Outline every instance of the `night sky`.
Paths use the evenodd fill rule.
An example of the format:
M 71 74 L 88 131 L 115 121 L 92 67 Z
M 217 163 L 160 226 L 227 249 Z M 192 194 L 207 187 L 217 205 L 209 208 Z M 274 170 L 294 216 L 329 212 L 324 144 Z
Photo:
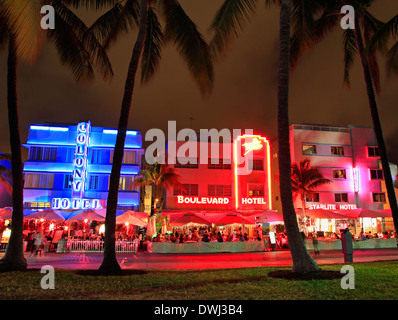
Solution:
M 178 129 L 190 128 L 192 116 L 193 129 L 251 129 L 272 139 L 276 139 L 277 83 L 279 11 L 276 7 L 266 9 L 260 0 L 256 15 L 239 39 L 235 41 L 226 58 L 215 66 L 215 85 L 212 95 L 205 100 L 201 98 L 199 91 L 174 47 L 170 45 L 164 48 L 159 72 L 149 85 L 143 86 L 137 80 L 129 122 L 129 129 L 141 130 L 144 134 L 148 129 L 155 128 L 167 129 L 167 121 L 176 120 Z M 118 121 L 127 67 L 135 40 L 136 32 L 123 36 L 109 52 L 115 75 L 111 82 L 105 82 L 99 77 L 90 85 L 76 85 L 70 71 L 59 63 L 55 50 L 49 45 L 45 45 L 35 65 L 20 63 L 18 81 L 20 124 L 22 143 L 26 142 L 29 123 L 64 122 L 75 124 L 82 120 L 90 120 L 93 126 L 116 128 Z M 342 29 L 336 29 L 327 39 L 304 56 L 291 78 L 290 123 L 317 123 L 322 124 L 371 126 L 371 121 L 362 71 L 358 57 L 351 73 L 352 89 L 346 89 L 343 85 Z M 397 118 L 398 78 L 387 78 L 383 59 L 379 59 L 381 70 L 382 93 L 377 99 L 386 142 L 391 162 L 398 163 Z M 208 29 L 216 11 L 222 4 L 223 0 L 180 0 L 181 4 L 208 40 L 211 36 Z M 3 111 L 0 121 L 1 138 L 0 151 L 10 153 L 6 98 L 6 47 L 0 53 L 0 105 Z M 371 11 L 380 19 L 386 20 L 398 13 L 398 1 L 384 0 L 373 6 Z M 89 25 L 97 15 L 83 11 L 81 15 Z

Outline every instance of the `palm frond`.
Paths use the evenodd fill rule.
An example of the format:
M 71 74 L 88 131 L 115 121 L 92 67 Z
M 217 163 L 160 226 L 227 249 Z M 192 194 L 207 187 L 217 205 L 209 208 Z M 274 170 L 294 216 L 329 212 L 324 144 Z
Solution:
M 352 29 L 348 29 L 343 31 L 343 39 L 344 61 L 344 84 L 348 87 L 350 87 L 350 70 L 354 62 L 355 56 L 356 56 L 358 51 L 356 42 L 355 33 Z
M 377 32 L 384 24 L 384 23 L 374 17 L 371 13 L 366 10 L 363 10 L 362 18 L 361 21 L 363 26 L 364 42 L 365 47 L 367 47 L 370 41 Z M 364 58 L 367 59 L 372 78 L 373 83 L 376 91 L 379 95 L 381 92 L 380 79 L 380 75 L 379 68 L 375 52 L 367 52 L 365 48 Z
M 10 183 L 8 181 L 4 176 L 0 175 L 0 184 L 4 186 L 9 194 L 11 195 L 12 193 L 12 187 Z
M 41 27 L 41 21 L 42 17 L 41 12 L 42 4 L 42 0 L 0 0 L 0 4 L 1 14 L 6 20 L 8 31 L 14 35 L 18 56 L 22 59 L 29 62 L 34 62 L 38 55 L 42 44 L 45 38 L 44 30 Z
M 86 72 L 89 79 L 94 79 L 94 74 L 93 70 L 95 67 L 105 80 L 113 78 L 113 72 L 111 64 L 105 50 L 94 35 L 93 33 L 89 32 L 85 23 L 60 1 L 53 1 L 54 8 L 56 13 L 56 24 L 60 24 L 65 30 L 50 32 L 50 38 L 53 42 L 56 41 L 56 45 L 61 55 L 61 61 L 64 62 L 71 67 L 76 79 L 80 81 Z M 63 50 L 67 49 L 75 57 L 65 57 Z M 73 45 L 75 45 L 75 48 L 67 47 Z
M 138 25 L 139 21 L 139 2 L 136 0 L 127 0 L 124 5 L 117 3 L 109 10 L 99 17 L 90 27 L 87 32 L 89 34 L 93 34 L 96 39 L 102 44 L 105 49 L 108 49 L 111 45 L 115 43 L 120 35 L 127 32 Z
M 291 70 L 294 70 L 301 56 L 309 49 L 321 41 L 337 26 L 340 19 L 340 10 L 341 6 L 335 1 L 308 1 L 293 0 L 292 20 L 293 28 L 292 26 L 291 47 L 290 55 L 291 63 Z
M 161 57 L 161 48 L 163 44 L 163 35 L 162 28 L 159 22 L 158 17 L 156 13 L 152 7 L 148 7 L 148 13 L 146 33 L 142 55 L 141 59 L 141 80 L 142 84 L 147 84 L 154 75 L 158 68 Z
M 388 52 L 387 57 L 387 70 L 389 75 L 398 75 L 398 42 L 396 42 L 390 49 Z
M 109 7 L 114 5 L 116 3 L 120 2 L 120 0 L 62 0 L 64 4 L 71 7 L 75 9 L 86 8 L 90 10 L 101 10 Z
M 397 44 L 394 44 L 389 50 L 388 47 L 389 40 L 397 37 L 398 33 L 398 14 L 391 19 L 387 22 L 381 25 L 373 35 L 367 44 L 366 52 L 366 56 L 374 55 L 376 51 L 380 52 L 387 55 L 387 71 L 388 75 L 394 75 L 398 74 L 397 50 Z
M 56 28 L 47 30 L 49 39 L 55 46 L 58 51 L 61 63 L 71 69 L 72 73 L 77 81 L 92 81 L 95 77 L 94 67 L 91 61 L 91 57 L 83 45 L 82 40 L 71 26 L 56 11 L 55 14 Z
M 246 25 L 251 19 L 255 12 L 257 0 L 226 0 L 217 12 L 209 30 L 214 31 L 214 36 L 210 44 L 210 50 L 212 57 L 216 60 L 223 57 L 232 43 L 241 33 Z
M 166 21 L 164 36 L 164 41 L 171 41 L 176 45 L 179 52 L 185 61 L 191 74 L 199 87 L 200 91 L 203 96 L 207 96 L 212 90 L 214 78 L 212 60 L 209 51 L 209 47 L 195 24 L 187 15 L 179 3 L 175 0 L 164 0 L 164 4 L 163 8 Z
M 11 154 L 7 153 L 0 153 L 0 161 L 2 161 L 6 160 L 11 162 Z

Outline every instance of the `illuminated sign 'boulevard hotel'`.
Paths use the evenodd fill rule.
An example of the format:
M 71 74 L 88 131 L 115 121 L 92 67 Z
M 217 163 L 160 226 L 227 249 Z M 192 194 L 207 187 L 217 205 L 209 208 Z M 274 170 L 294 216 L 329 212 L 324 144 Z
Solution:
M 218 210 L 264 210 L 272 208 L 271 187 L 270 150 L 269 142 L 266 138 L 259 135 L 241 135 L 232 140 L 221 143 L 215 143 L 207 141 L 176 141 L 176 155 L 179 149 L 189 149 L 186 144 L 193 144 L 192 148 L 198 150 L 207 149 L 208 161 L 201 162 L 199 158 L 195 159 L 189 158 L 188 164 L 180 164 L 177 157 L 175 166 L 181 178 L 182 187 L 167 190 L 165 214 L 169 210 L 173 211 L 184 210 L 207 210 L 211 211 Z M 211 153 L 216 149 L 220 150 L 219 156 Z M 169 150 L 169 157 L 175 156 Z
M 24 166 L 25 183 L 24 190 L 24 206 L 31 208 L 74 209 L 88 209 L 105 208 L 109 184 L 109 178 L 112 166 L 113 152 L 117 134 L 117 130 L 91 126 L 91 122 L 81 122 L 76 125 L 31 125 L 27 142 L 24 146 L 29 150 L 28 158 Z M 127 131 L 124 156 L 121 174 L 118 205 L 122 208 L 131 209 L 137 209 L 139 204 L 139 192 L 130 187 L 135 175 L 139 172 L 143 152 L 142 145 L 142 137 L 139 131 Z

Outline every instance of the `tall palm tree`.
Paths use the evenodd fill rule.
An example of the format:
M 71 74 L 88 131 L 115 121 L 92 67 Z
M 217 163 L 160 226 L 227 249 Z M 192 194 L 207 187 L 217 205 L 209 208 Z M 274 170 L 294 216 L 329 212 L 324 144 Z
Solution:
M 306 159 L 297 164 L 297 163 L 292 164 L 291 176 L 293 193 L 295 197 L 300 196 L 302 203 L 302 216 L 305 217 L 305 209 L 306 197 L 309 193 L 313 192 L 316 188 L 322 185 L 332 183 L 332 181 L 326 178 L 321 174 L 317 168 L 311 167 L 310 160 Z
M 289 242 L 289 246 L 293 262 L 293 272 L 299 274 L 316 272 L 320 270 L 317 264 L 309 254 L 306 248 L 303 240 L 300 234 L 293 202 L 293 198 L 291 178 L 291 161 L 289 137 L 289 93 L 290 71 L 290 35 L 293 7 L 293 13 L 300 8 L 307 1 L 291 0 L 264 0 L 267 5 L 280 3 L 281 7 L 280 12 L 279 60 L 278 83 L 278 157 L 281 201 L 284 221 Z M 256 8 L 257 0 L 226 0 L 217 13 L 211 27 L 214 32 L 214 37 L 210 44 L 212 52 L 216 59 L 222 57 L 226 52 L 233 39 L 242 31 L 244 26 L 250 19 L 254 13 Z M 316 7 L 316 1 L 310 2 Z
M 385 35 L 392 31 L 396 30 L 396 20 L 392 20 L 386 25 L 382 22 L 374 17 L 367 9 L 375 0 L 340 0 L 332 2 L 324 0 L 328 5 L 319 19 L 315 19 L 314 16 L 309 15 L 314 23 L 308 24 L 300 30 L 296 30 L 292 37 L 295 41 L 295 46 L 292 50 L 295 58 L 291 60 L 293 68 L 296 64 L 298 59 L 306 49 L 321 41 L 329 32 L 335 28 L 340 28 L 340 20 L 341 16 L 340 12 L 342 5 L 351 5 L 355 10 L 355 30 L 349 29 L 345 30 L 343 34 L 344 54 L 344 83 L 349 87 L 350 82 L 349 77 L 349 72 L 354 60 L 355 56 L 359 55 L 363 72 L 371 117 L 379 151 L 386 188 L 394 222 L 395 229 L 398 230 L 398 205 L 395 192 L 383 135 L 382 127 L 378 112 L 378 107 L 376 99 L 376 93 L 380 93 L 379 69 L 376 57 L 376 47 L 384 47 L 387 39 Z M 393 70 L 396 65 L 396 53 L 398 49 L 398 43 L 391 48 L 389 63 Z M 371 42 L 378 43 L 370 50 L 365 49 Z M 377 32 L 384 26 L 385 28 L 378 34 Z M 305 33 L 306 37 L 300 36 Z M 301 18 L 305 21 L 306 17 Z M 314 30 L 314 34 L 310 33 Z
M 120 114 L 109 187 L 105 225 L 104 259 L 98 271 L 104 274 L 115 274 L 120 273 L 121 269 L 116 259 L 115 240 L 116 212 L 118 199 L 118 190 L 126 133 L 131 106 L 136 74 L 141 58 L 141 83 L 148 83 L 154 75 L 160 62 L 162 45 L 169 41 L 177 46 L 179 52 L 186 62 L 189 70 L 198 85 L 203 96 L 209 95 L 213 82 L 213 69 L 207 45 L 196 26 L 186 14 L 177 0 L 126 0 L 115 5 L 112 9 L 108 11 L 91 26 L 89 34 L 100 40 L 104 46 L 108 47 L 116 41 L 121 32 L 127 32 L 131 26 L 138 25 L 138 32 L 129 65 L 125 85 Z M 165 23 L 164 29 L 159 21 L 158 12 L 164 17 Z
M 62 63 L 71 68 L 76 79 L 81 80 L 85 75 L 87 79 L 92 79 L 94 75 L 94 66 L 98 68 L 106 79 L 112 72 L 107 56 L 99 43 L 92 37 L 84 38 L 84 32 L 88 29 L 81 20 L 59 0 L 50 1 L 34 0 L 0 0 L 0 43 L 4 43 L 8 38 L 7 83 L 7 92 L 8 115 L 10 135 L 12 183 L 13 187 L 12 194 L 13 209 L 11 234 L 5 255 L 0 261 L 0 270 L 10 271 L 15 270 L 24 270 L 28 267 L 23 252 L 22 240 L 23 222 L 23 168 L 21 152 L 21 141 L 20 137 L 17 92 L 17 73 L 18 57 L 28 61 L 33 61 L 37 57 L 46 35 L 40 26 L 41 15 L 39 10 L 45 3 L 53 5 L 55 13 L 56 28 L 48 31 L 47 35 L 50 41 L 54 43 L 60 54 Z
M 9 194 L 12 194 L 12 186 L 9 181 L 10 178 L 12 178 L 12 176 L 11 172 L 6 166 L 0 165 L 0 184 L 3 185 Z M 11 162 L 11 155 L 7 154 L 0 154 L 0 161 L 2 161 L 6 160 Z
M 156 216 L 157 212 L 158 197 L 167 189 L 174 187 L 182 188 L 182 184 L 180 182 L 180 176 L 175 168 L 170 167 L 166 164 L 161 164 L 155 163 L 155 164 L 148 166 L 140 171 L 133 181 L 132 187 L 153 186 L 153 215 Z M 160 202 L 160 211 L 163 209 L 164 201 Z

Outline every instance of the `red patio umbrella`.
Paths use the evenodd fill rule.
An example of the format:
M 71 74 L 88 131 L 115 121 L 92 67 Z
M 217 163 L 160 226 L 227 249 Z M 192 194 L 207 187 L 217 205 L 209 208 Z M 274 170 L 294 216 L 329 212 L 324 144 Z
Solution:
M 226 214 L 222 216 L 213 220 L 215 224 L 236 224 L 234 223 L 241 224 L 254 224 L 254 222 L 249 219 L 248 218 L 241 215 L 235 214 Z
M 80 210 L 76 212 L 78 213 L 74 215 L 67 218 L 69 219 L 66 220 L 91 220 L 104 221 L 105 219 L 106 210 L 104 209 L 88 209 L 86 210 Z
M 0 209 L 0 219 L 7 220 L 11 219 L 12 217 L 13 208 L 11 207 L 5 207 Z
M 212 221 L 207 217 L 198 213 L 186 213 L 181 215 L 175 216 L 170 218 L 170 224 L 177 225 L 184 225 L 190 223 L 204 224 L 208 225 L 212 224 Z
M 317 209 L 313 210 L 306 210 L 305 215 L 306 215 L 314 219 L 338 219 L 340 220 L 345 219 L 349 219 L 350 217 L 333 211 L 320 209 Z
M 132 225 L 134 225 L 142 227 L 146 227 L 147 225 L 147 223 L 146 223 L 127 211 L 128 212 L 123 213 L 123 214 L 116 217 L 116 223 L 121 224 L 128 223 Z
M 371 218 L 388 217 L 392 217 L 389 214 L 381 212 L 374 210 L 372 210 L 360 208 L 359 209 L 345 210 L 341 210 L 337 212 L 339 213 L 343 213 L 348 216 L 355 219 L 362 218 Z
M 130 210 L 129 210 L 124 213 L 127 213 L 137 218 L 142 220 L 143 219 L 147 219 L 149 215 L 147 212 L 141 212 Z
M 56 220 L 65 220 L 64 216 L 62 215 L 61 211 L 57 210 L 44 210 L 40 211 L 37 211 L 30 214 L 24 217 L 26 219 L 37 219 Z

